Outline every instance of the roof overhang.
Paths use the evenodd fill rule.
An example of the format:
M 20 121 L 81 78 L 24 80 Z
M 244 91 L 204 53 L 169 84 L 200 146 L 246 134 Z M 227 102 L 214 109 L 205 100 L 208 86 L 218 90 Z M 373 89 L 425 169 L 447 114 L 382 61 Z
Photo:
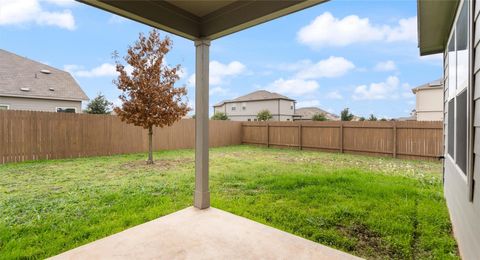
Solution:
M 221 37 L 268 21 L 327 1 L 329 0 L 214 0 L 162 0 L 164 1 L 144 0 L 116 1 L 109 0 L 76 0 L 87 4 L 148 25 L 192 40 L 201 39 L 208 39 L 213 40 Z
M 459 1 L 460 0 L 418 0 L 417 16 L 418 22 L 418 36 L 420 55 L 425 55 L 441 53 L 445 50 L 450 32 L 455 16 Z

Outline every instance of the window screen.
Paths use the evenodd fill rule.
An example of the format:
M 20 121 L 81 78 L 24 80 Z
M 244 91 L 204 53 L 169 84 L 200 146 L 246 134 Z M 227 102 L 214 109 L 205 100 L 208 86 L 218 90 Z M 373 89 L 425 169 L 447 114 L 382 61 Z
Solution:
M 468 37 L 468 8 L 467 1 L 464 1 L 456 24 L 456 39 L 457 61 L 457 86 L 456 84 L 457 89 L 461 89 L 465 87 L 467 83 L 468 77 Z
M 456 155 L 455 159 L 458 166 L 462 169 L 463 173 L 466 173 L 467 157 L 467 91 L 464 91 L 456 97 L 457 102 L 456 113 Z
M 0 105 L 0 110 L 8 110 L 8 106 L 6 105 Z
M 454 137 L 455 115 L 455 102 L 454 104 L 455 99 L 451 99 L 448 103 L 448 114 L 447 112 L 448 119 L 448 127 L 447 125 L 448 131 L 448 138 L 447 142 L 448 146 L 448 153 L 453 159 L 454 157 Z
M 449 98 L 455 96 L 457 78 L 456 80 L 457 73 L 456 64 L 457 64 L 455 46 L 455 31 L 454 31 L 449 41 L 448 46 L 448 75 L 449 79 L 448 82 L 448 87 L 449 91 L 448 96 Z

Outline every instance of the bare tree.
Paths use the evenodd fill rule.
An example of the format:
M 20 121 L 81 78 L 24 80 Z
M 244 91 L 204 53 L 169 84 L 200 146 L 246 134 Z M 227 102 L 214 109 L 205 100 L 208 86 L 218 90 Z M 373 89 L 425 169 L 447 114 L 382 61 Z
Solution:
M 113 82 L 122 93 L 119 97 L 122 102 L 121 107 L 115 107 L 114 110 L 122 121 L 148 129 L 149 151 L 147 164 L 153 164 L 153 141 L 152 139 L 154 126 L 160 127 L 169 126 L 183 117 L 190 110 L 187 105 L 186 97 L 187 91 L 185 86 L 179 87 L 175 87 L 175 83 L 180 79 L 178 74 L 180 69 L 180 64 L 170 68 L 165 62 L 165 57 L 172 47 L 172 41 L 167 37 L 161 39 L 158 31 L 152 30 L 149 34 L 148 39 L 145 35 L 140 34 L 138 39 L 133 46 L 129 46 L 127 54 L 124 58 L 125 62 L 132 67 L 131 73 L 127 72 L 126 66 L 120 63 L 116 51 L 114 54 L 116 65 L 116 69 L 119 74 L 118 79 Z

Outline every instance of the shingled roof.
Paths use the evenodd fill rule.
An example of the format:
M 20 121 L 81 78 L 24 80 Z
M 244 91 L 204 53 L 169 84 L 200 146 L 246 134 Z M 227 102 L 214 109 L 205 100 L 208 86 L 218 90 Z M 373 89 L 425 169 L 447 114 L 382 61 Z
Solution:
M 441 79 L 437 79 L 437 80 L 421 85 L 412 89 L 412 91 L 415 95 L 418 90 L 429 89 L 439 88 L 443 88 L 443 80 Z
M 243 96 L 241 96 L 232 100 L 225 100 L 215 105 L 214 106 L 214 107 L 219 106 L 221 106 L 226 103 L 245 102 L 251 101 L 268 100 L 274 100 L 281 99 L 291 101 L 296 101 L 283 95 L 281 95 L 277 93 L 271 92 L 264 90 L 259 90 L 254 92 L 253 92 Z
M 302 118 L 307 120 L 312 119 L 313 116 L 317 114 L 324 114 L 327 119 L 335 121 L 340 119 L 339 116 L 332 113 L 330 113 L 324 110 L 317 107 L 303 107 L 305 108 L 300 108 L 296 109 L 295 114 L 301 116 Z
M 87 96 L 75 80 L 69 73 L 27 58 L 0 49 L 0 96 L 47 99 L 66 100 L 80 101 L 85 100 L 89 100 Z

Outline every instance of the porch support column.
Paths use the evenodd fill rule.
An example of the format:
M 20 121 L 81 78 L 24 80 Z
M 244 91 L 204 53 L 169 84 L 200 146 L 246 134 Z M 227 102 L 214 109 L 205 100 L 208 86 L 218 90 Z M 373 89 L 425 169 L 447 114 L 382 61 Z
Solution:
M 209 123 L 209 52 L 210 40 L 200 39 L 195 41 L 196 55 L 196 63 L 195 71 L 196 75 L 195 92 L 195 156 L 195 182 L 194 205 L 196 208 L 203 209 L 210 207 L 209 176 Z

